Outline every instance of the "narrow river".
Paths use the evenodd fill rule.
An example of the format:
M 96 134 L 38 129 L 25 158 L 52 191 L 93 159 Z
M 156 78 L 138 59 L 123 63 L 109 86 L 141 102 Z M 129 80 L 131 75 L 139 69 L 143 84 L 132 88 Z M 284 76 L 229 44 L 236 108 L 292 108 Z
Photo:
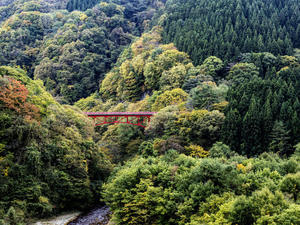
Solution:
M 95 209 L 86 214 L 81 215 L 76 219 L 69 223 L 67 224 L 70 225 L 107 225 L 109 221 L 111 213 L 109 207 L 105 206 L 104 207 L 98 208 Z
M 109 222 L 110 217 L 111 213 L 108 206 L 103 206 L 94 209 L 87 213 L 83 214 L 81 214 L 78 212 L 61 215 L 55 218 L 45 220 L 33 223 L 32 225 L 107 225 Z

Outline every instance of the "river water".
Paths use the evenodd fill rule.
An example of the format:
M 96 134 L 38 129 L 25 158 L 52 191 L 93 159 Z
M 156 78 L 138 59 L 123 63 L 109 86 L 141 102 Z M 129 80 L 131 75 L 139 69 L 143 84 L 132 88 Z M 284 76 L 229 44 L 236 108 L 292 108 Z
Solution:
M 80 214 L 79 212 L 71 213 L 62 215 L 55 218 L 50 219 L 37 222 L 31 225 L 107 225 L 109 222 L 111 213 L 109 207 L 105 206 L 102 207 L 99 207 L 94 209 L 89 212 L 84 214 Z
M 104 207 L 98 208 L 95 209 L 86 214 L 81 215 L 76 219 L 69 223 L 67 224 L 70 225 L 107 225 L 109 222 L 111 213 L 109 207 L 105 206 Z

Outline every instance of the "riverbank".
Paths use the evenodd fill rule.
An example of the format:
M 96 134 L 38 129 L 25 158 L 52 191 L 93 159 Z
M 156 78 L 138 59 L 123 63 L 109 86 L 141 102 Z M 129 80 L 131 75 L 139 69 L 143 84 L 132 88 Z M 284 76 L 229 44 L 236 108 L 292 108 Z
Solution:
M 110 209 L 106 206 L 101 206 L 103 207 L 96 208 L 87 213 L 82 214 L 81 212 L 76 212 L 65 214 L 62 215 L 57 217 L 32 223 L 29 225 L 89 225 L 93 224 L 102 225 L 107 225 L 109 222 L 111 215 Z
M 72 212 L 74 213 L 70 213 L 66 214 L 53 218 L 36 222 L 31 224 L 32 225 L 65 225 L 72 221 L 73 221 L 80 216 L 81 213 L 79 212 Z

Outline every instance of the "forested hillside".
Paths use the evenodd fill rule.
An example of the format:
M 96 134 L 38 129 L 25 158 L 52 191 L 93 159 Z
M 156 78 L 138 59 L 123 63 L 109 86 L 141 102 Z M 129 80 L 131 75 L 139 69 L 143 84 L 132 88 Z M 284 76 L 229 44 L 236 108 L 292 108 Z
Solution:
M 66 7 L 68 11 L 78 10 L 85 11 L 85 10 L 93 7 L 98 3 L 101 2 L 98 0 L 68 0 L 67 6 Z
M 0 225 L 22 225 L 38 219 L 53 216 L 69 210 L 87 210 L 95 206 L 107 204 L 111 211 L 112 224 L 178 225 L 189 224 L 233 225 L 300 224 L 299 194 L 300 190 L 300 44 L 300 16 L 298 0 L 254 0 L 250 1 L 214 0 L 166 0 L 96 0 L 17 0 L 1 2 L 0 11 Z M 143 128 L 127 124 L 106 124 L 95 127 L 93 121 L 82 112 L 157 112 Z
M 226 72 L 226 65 L 218 57 L 208 57 L 203 64 L 195 67 L 186 53 L 178 51 L 173 44 L 165 45 L 161 43 L 161 29 L 157 26 L 150 33 L 146 33 L 126 50 L 119 59 L 117 66 L 106 76 L 100 88 L 100 93 L 79 101 L 75 104 L 85 111 L 158 111 L 157 115 L 153 118 L 143 134 L 140 128 L 122 124 L 96 128 L 102 138 L 102 148 L 113 162 L 127 161 L 124 166 L 117 167 L 104 187 L 104 199 L 113 211 L 112 221 L 118 224 L 276 224 L 299 224 L 299 137 L 299 59 L 292 56 L 275 56 L 269 52 L 241 54 L 241 60 Z M 141 101 L 136 100 L 146 93 Z
M 0 32 L 0 64 L 6 65 L 20 66 L 27 71 L 30 77 L 43 80 L 48 91 L 50 91 L 60 102 L 71 103 L 83 97 L 86 97 L 97 90 L 99 83 L 104 77 L 105 73 L 109 71 L 113 63 L 115 62 L 125 46 L 129 44 L 135 35 L 139 35 L 144 29 L 156 10 L 161 6 L 158 3 L 149 8 L 150 3 L 137 9 L 134 6 L 128 5 L 126 7 L 113 3 L 102 2 L 93 8 L 83 12 L 76 11 L 72 12 L 54 10 L 47 1 L 24 1 L 19 0 L 10 5 L 11 9 L 6 12 L 6 7 L 0 8 L 10 16 L 2 25 Z
M 20 13 L 24 11 L 36 11 L 47 12 L 52 11 L 58 9 L 65 9 L 68 0 L 16 0 L 2 0 L 0 3 L 0 23 L 4 21 L 14 14 Z
M 299 48 L 300 44 L 299 40 L 300 32 L 299 1 L 295 0 L 272 0 L 268 1 L 262 0 L 255 0 L 251 1 L 245 0 L 218 0 L 214 1 L 208 0 L 169 0 L 166 5 L 164 27 L 164 32 L 163 36 L 166 43 L 170 42 L 174 42 L 179 49 L 189 54 L 194 62 L 198 65 L 209 55 L 214 55 L 222 58 L 227 62 L 237 59 L 240 53 L 253 52 L 262 52 L 267 51 L 274 54 L 289 55 L 293 53 L 293 48 Z
M 0 2 L 0 6 L 6 6 L 10 4 L 16 0 L 4 0 Z
M 36 217 L 46 217 L 60 211 L 86 207 L 99 200 L 99 186 L 108 175 L 111 169 L 110 162 L 95 143 L 96 135 L 93 129 L 93 124 L 77 109 L 71 106 L 63 106 L 56 102 L 50 94 L 46 92 L 41 81 L 32 81 L 23 70 L 1 66 L 0 71 L 0 82 L 1 86 L 0 101 L 0 199 L 0 217 L 6 219 L 0 223 L 9 224 L 23 224 L 25 218 Z

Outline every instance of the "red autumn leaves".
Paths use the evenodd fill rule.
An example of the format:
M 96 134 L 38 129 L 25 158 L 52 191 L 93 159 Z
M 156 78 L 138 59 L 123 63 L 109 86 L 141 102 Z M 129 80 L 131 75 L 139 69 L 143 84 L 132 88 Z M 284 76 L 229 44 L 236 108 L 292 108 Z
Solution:
M 29 120 L 33 119 L 37 119 L 39 116 L 39 109 L 33 104 L 29 102 L 28 101 L 28 91 L 25 85 L 24 86 L 21 82 L 9 77 L 5 77 L 2 79 L 1 86 L 2 86 L 0 90 L 0 108 L 7 108 L 12 110 L 23 116 L 27 119 Z

